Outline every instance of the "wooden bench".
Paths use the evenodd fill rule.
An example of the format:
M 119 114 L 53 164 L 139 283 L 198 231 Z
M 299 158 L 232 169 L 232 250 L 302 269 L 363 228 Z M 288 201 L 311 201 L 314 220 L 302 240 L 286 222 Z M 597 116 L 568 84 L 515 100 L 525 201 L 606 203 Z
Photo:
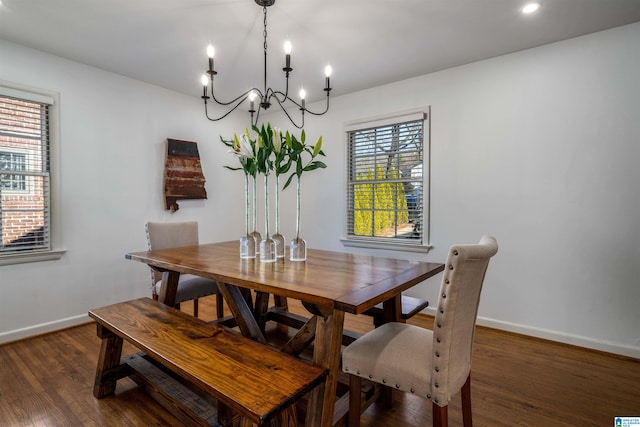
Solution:
M 97 321 L 97 333 L 102 342 L 93 393 L 97 399 L 114 393 L 117 380 L 129 375 L 135 367 L 127 363 L 127 359 L 121 360 L 123 339 L 131 343 L 164 368 L 183 379 L 197 390 L 216 399 L 218 403 L 218 417 L 222 418 L 220 405 L 228 412 L 229 408 L 245 419 L 240 424 L 248 421 L 260 426 L 270 422 L 276 425 L 296 425 L 290 418 L 295 418 L 294 403 L 326 378 L 328 370 L 313 365 L 237 334 L 220 326 L 213 325 L 147 298 L 143 298 L 91 310 L 88 315 Z M 199 420 L 190 420 L 186 417 L 189 424 L 204 425 L 210 423 Z M 224 424 L 229 422 L 230 418 L 219 421 Z M 285 413 L 282 419 L 277 415 Z M 175 402 L 168 402 L 170 407 Z
M 428 301 L 402 294 L 401 299 L 402 308 L 401 319 L 406 320 L 412 317 L 424 309 L 429 305 Z M 371 316 L 374 318 L 374 325 L 377 327 L 384 323 L 383 304 L 379 304 L 363 313 L 363 314 Z

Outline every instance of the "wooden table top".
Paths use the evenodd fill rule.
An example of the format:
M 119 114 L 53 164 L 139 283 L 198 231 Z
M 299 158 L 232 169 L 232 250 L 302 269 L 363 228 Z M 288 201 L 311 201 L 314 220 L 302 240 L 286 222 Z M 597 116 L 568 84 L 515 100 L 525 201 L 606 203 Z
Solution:
M 213 279 L 225 283 L 321 305 L 331 305 L 336 309 L 355 314 L 359 314 L 397 294 L 443 271 L 445 266 L 439 263 L 421 262 L 309 249 L 306 262 L 292 262 L 285 258 L 273 263 L 262 263 L 257 258 L 253 260 L 240 259 L 238 241 L 226 242 L 140 252 L 126 254 L 127 259 L 142 262 L 158 269 L 196 275 Z

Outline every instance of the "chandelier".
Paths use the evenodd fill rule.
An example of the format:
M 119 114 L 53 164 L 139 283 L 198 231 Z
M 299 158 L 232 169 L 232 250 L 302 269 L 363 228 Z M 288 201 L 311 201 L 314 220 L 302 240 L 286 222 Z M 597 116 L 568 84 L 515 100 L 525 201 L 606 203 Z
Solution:
M 213 122 L 223 119 L 236 109 L 248 99 L 252 125 L 256 125 L 261 111 L 269 109 L 276 102 L 293 125 L 299 128 L 304 127 L 305 112 L 317 116 L 325 114 L 329 108 L 331 66 L 327 65 L 325 69 L 325 75 L 326 109 L 321 112 L 314 112 L 305 107 L 306 92 L 303 87 L 299 93 L 300 103 L 289 96 L 289 76 L 292 71 L 291 64 L 291 43 L 287 40 L 284 45 L 285 55 L 285 66 L 282 70 L 285 74 L 285 87 L 284 92 L 267 87 L 267 7 L 274 4 L 276 0 L 254 0 L 257 4 L 263 7 L 264 25 L 263 37 L 264 63 L 264 84 L 262 89 L 253 87 L 230 101 L 222 101 L 216 98 L 214 90 L 214 78 L 217 74 L 214 68 L 214 49 L 211 44 L 207 47 L 208 63 L 208 69 L 202 77 L 203 91 L 202 98 L 204 102 L 206 117 Z M 228 108 L 220 117 L 211 117 L 207 108 L 209 98 L 217 104 Z M 291 113 L 286 109 L 295 106 L 300 110 L 300 124 L 296 123 Z

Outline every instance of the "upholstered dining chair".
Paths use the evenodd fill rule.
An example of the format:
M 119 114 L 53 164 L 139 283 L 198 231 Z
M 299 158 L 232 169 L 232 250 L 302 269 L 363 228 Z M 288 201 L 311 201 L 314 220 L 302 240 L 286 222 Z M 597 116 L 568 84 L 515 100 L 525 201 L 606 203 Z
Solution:
M 195 245 L 199 245 L 198 230 L 198 223 L 193 221 L 185 222 L 146 222 L 145 227 L 148 249 L 150 250 Z M 216 282 L 212 280 L 188 274 L 180 274 L 176 298 L 176 308 L 180 308 L 180 303 L 193 300 L 194 316 L 198 318 L 198 299 L 210 295 L 216 295 L 216 312 L 218 319 L 223 318 L 223 299 Z M 162 273 L 152 269 L 151 274 L 153 299 L 157 300 L 162 284 Z
M 470 375 L 472 348 L 481 289 L 490 258 L 497 253 L 498 245 L 493 237 L 483 236 L 478 244 L 455 245 L 450 248 L 441 285 L 433 330 L 407 324 L 391 322 L 374 329 L 355 341 L 342 351 L 342 370 L 349 375 L 350 383 L 349 427 L 359 427 L 362 410 L 361 385 L 362 378 L 409 393 L 415 394 L 432 402 L 433 414 L 433 426 L 443 427 L 448 425 L 448 404 L 453 395 L 461 391 L 463 418 L 464 427 L 472 427 L 470 392 Z

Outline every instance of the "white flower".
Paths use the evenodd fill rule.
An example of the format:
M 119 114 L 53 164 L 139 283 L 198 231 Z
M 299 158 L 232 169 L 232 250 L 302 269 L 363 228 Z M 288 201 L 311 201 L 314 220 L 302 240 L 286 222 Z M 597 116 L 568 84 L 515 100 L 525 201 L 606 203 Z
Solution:
M 280 153 L 282 142 L 281 136 L 281 132 L 280 128 L 276 127 L 272 127 L 273 139 L 273 144 L 275 153 L 278 154 Z
M 238 138 L 237 134 L 234 134 L 234 154 L 240 157 L 253 159 L 255 157 L 254 154 L 252 145 L 249 139 L 246 134 L 241 136 L 243 138 Z

